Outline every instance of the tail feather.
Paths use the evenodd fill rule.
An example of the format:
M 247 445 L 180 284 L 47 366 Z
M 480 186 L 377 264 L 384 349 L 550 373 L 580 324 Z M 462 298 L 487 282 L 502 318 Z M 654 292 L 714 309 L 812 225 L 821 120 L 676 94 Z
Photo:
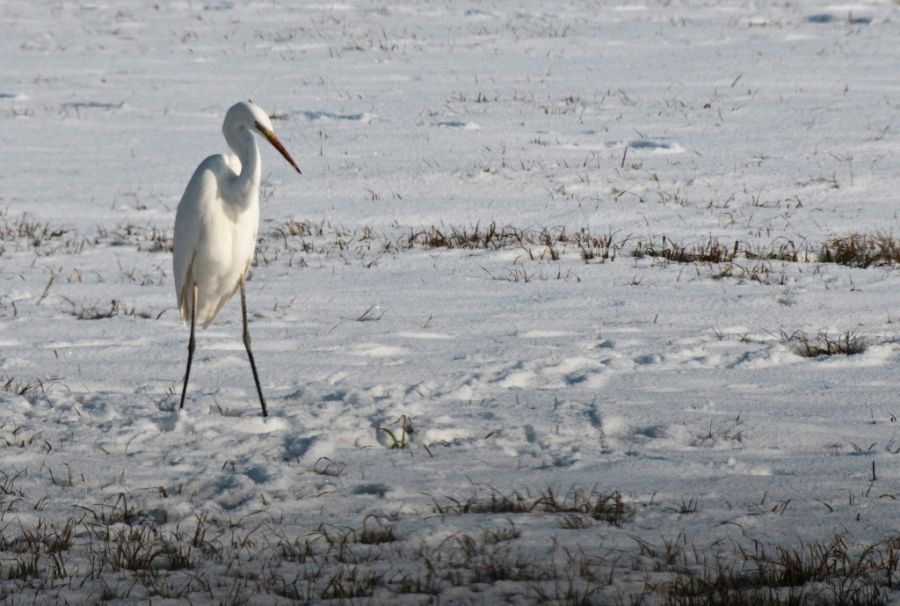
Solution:
M 212 312 L 203 317 L 198 316 L 197 322 L 205 329 L 215 318 L 221 309 L 240 287 L 240 280 L 235 286 L 233 290 L 220 298 Z M 202 306 L 201 309 L 205 309 Z

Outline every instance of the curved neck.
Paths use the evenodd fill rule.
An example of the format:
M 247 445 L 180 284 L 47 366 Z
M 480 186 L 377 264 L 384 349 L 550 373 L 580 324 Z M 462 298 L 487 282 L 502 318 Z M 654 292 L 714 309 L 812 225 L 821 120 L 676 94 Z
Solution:
M 242 127 L 226 134 L 226 140 L 230 148 L 234 151 L 241 163 L 241 170 L 233 182 L 235 189 L 239 192 L 238 201 L 249 201 L 256 198 L 253 194 L 257 193 L 261 175 L 261 169 L 260 154 L 254 136 L 246 127 Z

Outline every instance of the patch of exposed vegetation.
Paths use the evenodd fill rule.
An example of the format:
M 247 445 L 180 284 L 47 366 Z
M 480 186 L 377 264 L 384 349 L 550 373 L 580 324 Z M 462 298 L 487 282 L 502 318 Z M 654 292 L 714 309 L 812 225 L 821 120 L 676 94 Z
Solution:
M 819 257 L 819 261 L 861 268 L 886 266 L 893 267 L 900 264 L 900 240 L 886 234 L 865 234 L 855 233 L 846 236 L 834 237 L 828 240 L 823 244 Z
M 261 232 L 256 263 L 268 265 L 287 255 L 289 265 L 306 266 L 304 255 L 346 255 L 353 252 L 371 268 L 384 255 L 420 248 L 472 251 L 522 250 L 522 258 L 533 261 L 558 261 L 564 258 L 579 258 L 588 263 L 612 261 L 624 254 L 629 257 L 658 259 L 665 262 L 722 266 L 713 276 L 763 281 L 773 272 L 769 262 L 805 263 L 810 262 L 831 263 L 855 267 L 893 267 L 900 263 L 900 241 L 887 234 L 854 234 L 832 237 L 822 244 L 817 254 L 812 254 L 808 243 L 778 237 L 768 244 L 755 244 L 739 240 L 725 242 L 711 235 L 693 242 L 681 242 L 664 235 L 647 239 L 610 231 L 598 233 L 587 227 L 572 229 L 565 226 L 518 227 L 490 222 L 471 225 L 435 225 L 422 229 L 412 228 L 398 234 L 380 233 L 370 226 L 348 228 L 325 221 L 303 220 L 289 217 Z M 156 226 L 121 223 L 112 228 L 99 227 L 93 235 L 81 236 L 68 228 L 33 219 L 26 213 L 13 219 L 0 213 L 0 254 L 27 251 L 40 255 L 81 253 L 87 246 L 130 246 L 147 253 L 172 252 L 172 232 Z
M 780 336 L 782 342 L 791 346 L 792 351 L 798 355 L 811 358 L 823 356 L 844 355 L 854 355 L 864 352 L 866 348 L 865 339 L 849 331 L 836 335 L 831 335 L 826 331 L 821 331 L 814 337 L 810 337 L 806 332 L 798 330 L 789 334 L 782 332 Z
M 169 524 L 163 510 L 146 511 L 123 492 L 104 504 L 74 504 L 70 517 L 54 521 L 31 515 L 0 528 L 0 554 L 4 555 L 0 592 L 43 591 L 72 584 L 108 599 L 186 599 L 190 596 L 231 603 L 279 597 L 304 601 L 357 599 L 387 601 L 409 594 L 437 601 L 469 595 L 496 596 L 490 586 L 502 582 L 502 592 L 543 603 L 578 604 L 611 603 L 616 604 L 657 603 L 677 605 L 838 603 L 843 604 L 890 604 L 900 552 L 900 538 L 890 537 L 873 544 L 855 544 L 839 533 L 827 541 L 771 544 L 748 539 L 719 539 L 712 545 L 694 545 L 683 532 L 671 539 L 651 541 L 633 536 L 627 525 L 633 510 L 617 492 L 571 490 L 563 496 L 548 488 L 533 495 L 474 489 L 475 493 L 464 498 L 446 497 L 435 503 L 435 511 L 444 516 L 472 516 L 475 520 L 438 543 L 411 541 L 400 528 L 413 532 L 434 519 L 413 514 L 367 514 L 352 528 L 324 524 L 286 536 L 280 522 L 262 519 L 250 524 L 214 518 L 202 512 L 182 524 Z M 580 537 L 577 547 L 565 547 L 565 539 L 543 542 L 522 516 L 542 516 L 560 514 L 567 537 Z M 26 474 L 0 472 L 0 503 L 9 522 L 27 498 L 17 484 Z M 695 513 L 699 506 L 694 498 L 672 508 L 645 502 L 641 508 L 656 507 L 660 515 L 682 516 Z M 624 532 L 607 548 L 597 536 L 592 519 L 614 524 L 602 532 Z M 158 488 L 161 500 L 180 495 L 180 488 Z
M 140 311 L 135 307 L 127 304 L 117 299 L 112 299 L 108 307 L 99 304 L 89 305 L 82 305 L 75 302 L 70 299 L 62 297 L 71 307 L 69 314 L 80 320 L 96 320 L 107 319 L 118 316 L 131 317 L 143 319 L 151 319 L 155 317 L 158 319 L 159 315 L 154 316 L 152 313 L 145 311 Z
M 434 512 L 443 515 L 482 514 L 489 513 L 493 514 L 502 513 L 510 514 L 540 512 L 572 515 L 577 514 L 583 515 L 595 520 L 618 526 L 629 520 L 634 512 L 633 507 L 625 502 L 621 494 L 616 491 L 606 493 L 596 490 L 586 491 L 571 491 L 564 495 L 558 495 L 550 487 L 534 496 L 524 495 L 516 491 L 506 494 L 490 489 L 487 495 L 476 489 L 466 500 L 459 500 L 448 496 L 434 502 Z

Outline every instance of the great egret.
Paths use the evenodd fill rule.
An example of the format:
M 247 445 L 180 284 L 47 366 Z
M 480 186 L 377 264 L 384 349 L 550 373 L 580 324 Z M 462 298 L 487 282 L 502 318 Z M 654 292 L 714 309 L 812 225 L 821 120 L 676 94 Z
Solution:
M 235 154 L 214 155 L 207 158 L 198 166 L 188 184 L 177 209 L 174 231 L 174 272 L 177 297 L 183 321 L 191 320 L 187 362 L 180 405 L 183 409 L 195 346 L 195 325 L 209 326 L 225 302 L 240 289 L 244 340 L 264 418 L 267 410 L 251 348 L 246 309 L 245 277 L 254 255 L 259 222 L 259 189 L 261 170 L 260 154 L 252 133 L 258 133 L 265 137 L 299 173 L 299 168 L 276 135 L 267 113 L 251 102 L 238 102 L 227 111 L 222 128 L 226 141 Z

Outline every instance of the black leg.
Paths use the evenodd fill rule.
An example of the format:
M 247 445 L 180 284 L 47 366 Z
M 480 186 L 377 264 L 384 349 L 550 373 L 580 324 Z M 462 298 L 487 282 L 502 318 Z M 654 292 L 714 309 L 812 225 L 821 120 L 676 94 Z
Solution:
M 243 339 L 250 363 L 260 402 L 262 409 L 262 416 L 267 417 L 267 409 L 260 382 L 251 347 L 251 341 L 248 327 L 246 303 L 245 286 L 243 275 L 240 280 L 241 307 L 243 324 Z
M 183 409 L 186 394 L 195 346 L 195 329 L 196 309 L 198 304 L 199 292 L 198 288 L 195 283 L 192 287 L 192 297 L 191 320 L 190 335 L 188 347 L 188 357 L 181 398 L 179 409 Z

